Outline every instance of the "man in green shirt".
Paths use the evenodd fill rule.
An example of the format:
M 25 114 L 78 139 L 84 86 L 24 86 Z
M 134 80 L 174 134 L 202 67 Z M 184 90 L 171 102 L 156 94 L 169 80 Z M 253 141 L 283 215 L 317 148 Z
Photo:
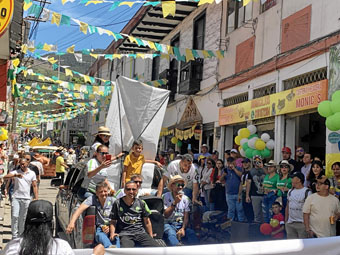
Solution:
M 263 203 L 264 213 L 264 222 L 269 223 L 271 218 L 271 208 L 277 197 L 277 183 L 279 180 L 279 175 L 276 173 L 277 169 L 277 165 L 274 160 L 270 160 L 265 166 L 267 167 L 267 174 L 264 179 L 263 183 L 264 191 Z

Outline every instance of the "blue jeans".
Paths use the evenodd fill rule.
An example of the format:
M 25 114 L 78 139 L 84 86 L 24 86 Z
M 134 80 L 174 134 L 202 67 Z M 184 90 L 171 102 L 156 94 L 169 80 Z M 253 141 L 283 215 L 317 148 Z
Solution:
M 179 244 L 179 240 L 177 238 L 177 234 L 176 236 L 177 230 L 173 225 L 169 224 L 165 224 L 164 226 L 164 230 L 165 238 L 164 236 L 165 241 L 169 243 L 169 246 L 176 246 Z M 194 231 L 195 230 L 189 229 L 191 228 L 186 228 L 185 231 L 185 235 L 182 239 L 184 242 L 190 245 L 197 244 L 199 243 L 196 235 Z
M 285 209 L 287 205 L 287 194 L 286 196 L 282 196 L 282 213 L 284 217 L 285 215 Z
M 226 199 L 228 207 L 228 213 L 227 217 L 233 220 L 234 221 L 238 221 L 243 222 L 245 221 L 245 217 L 243 209 L 242 202 L 238 202 L 238 194 L 233 195 L 229 194 L 226 194 Z
M 109 234 L 107 234 L 103 232 L 101 227 L 97 227 L 96 232 L 96 241 L 101 244 L 106 248 L 108 248 L 112 245 L 116 245 L 117 248 L 120 248 L 120 244 L 119 237 L 116 237 L 116 239 L 112 241 L 109 238 Z
M 271 212 L 272 206 L 275 201 L 277 198 L 276 193 L 272 191 L 267 194 L 266 193 L 263 197 L 262 209 L 263 208 L 264 221 L 265 223 L 269 223 L 271 218 Z

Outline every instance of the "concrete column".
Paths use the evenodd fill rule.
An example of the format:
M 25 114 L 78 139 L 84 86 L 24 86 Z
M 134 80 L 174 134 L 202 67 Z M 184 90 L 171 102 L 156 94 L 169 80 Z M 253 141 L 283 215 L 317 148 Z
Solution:
M 284 141 L 285 131 L 284 133 L 285 128 L 284 126 L 285 120 L 284 115 L 278 115 L 280 116 L 275 116 L 275 135 L 274 139 L 275 143 L 274 152 L 274 159 L 277 163 L 278 162 L 281 160 L 282 160 L 281 151 L 284 145 Z
M 295 151 L 295 126 L 296 118 L 287 118 L 286 120 L 286 124 L 285 141 L 285 146 L 289 147 L 292 151 L 292 155 L 294 155 Z

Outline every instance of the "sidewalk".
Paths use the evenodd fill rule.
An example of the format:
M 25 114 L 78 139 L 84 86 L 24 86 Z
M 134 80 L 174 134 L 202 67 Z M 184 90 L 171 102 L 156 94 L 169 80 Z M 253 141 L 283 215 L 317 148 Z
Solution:
M 0 209 L 0 217 L 4 218 L 4 220 L 0 222 L 0 247 L 2 250 L 11 239 L 12 238 L 11 231 L 11 208 L 10 203 L 8 199 L 4 199 L 1 203 L 2 207 Z M 39 199 L 42 199 L 50 201 L 53 205 L 55 204 L 55 200 L 58 190 L 58 188 L 52 187 L 50 187 L 50 179 L 43 179 L 40 184 L 39 193 Z

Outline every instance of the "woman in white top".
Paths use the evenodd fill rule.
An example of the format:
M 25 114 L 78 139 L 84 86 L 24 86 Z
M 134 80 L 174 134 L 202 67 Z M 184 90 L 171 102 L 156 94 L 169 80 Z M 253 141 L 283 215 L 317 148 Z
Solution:
M 25 228 L 21 238 L 16 238 L 9 242 L 6 246 L 3 254 L 10 255 L 14 254 L 25 255 L 74 255 L 74 253 L 68 242 L 57 238 L 53 238 L 53 229 L 52 225 L 53 217 L 53 206 L 51 202 L 44 200 L 35 200 L 30 203 L 29 206 L 25 223 Z
M 212 173 L 213 169 L 215 169 L 216 165 L 215 161 L 211 158 L 208 158 L 206 161 L 206 168 L 202 171 L 201 186 L 202 192 L 204 193 L 204 197 L 205 203 L 209 212 L 214 210 L 214 204 L 210 202 L 210 195 L 211 191 L 214 187 L 214 186 L 210 178 Z

